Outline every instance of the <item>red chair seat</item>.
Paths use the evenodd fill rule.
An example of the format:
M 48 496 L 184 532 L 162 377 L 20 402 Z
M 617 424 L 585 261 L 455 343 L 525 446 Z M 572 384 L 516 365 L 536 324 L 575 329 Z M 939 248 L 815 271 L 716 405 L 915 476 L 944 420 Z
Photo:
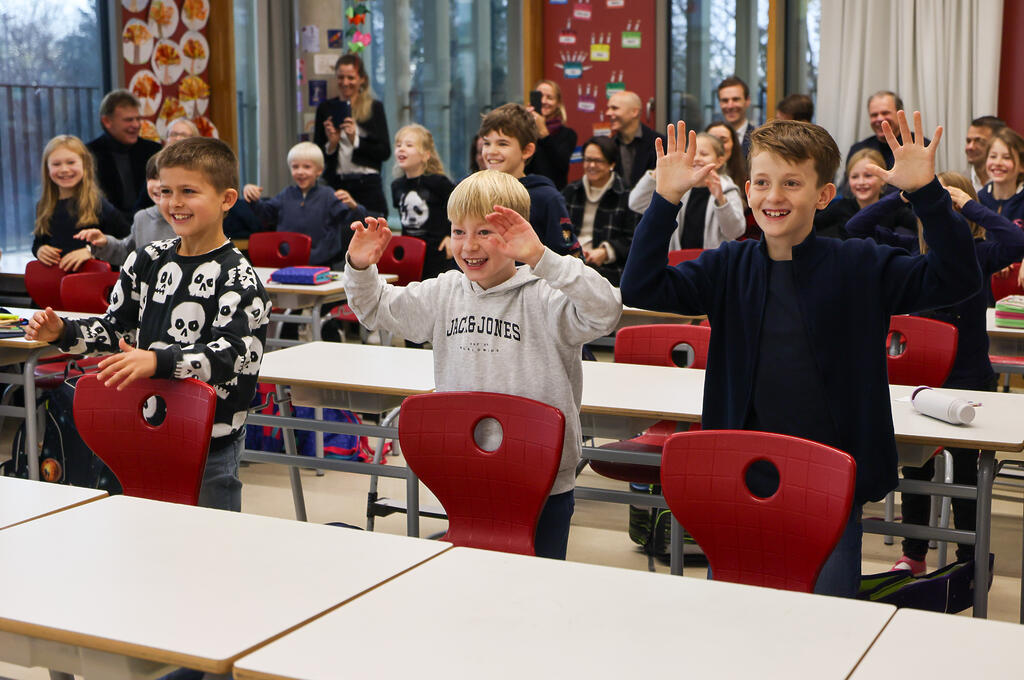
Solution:
M 108 355 L 80 358 L 76 358 L 76 355 L 61 355 L 53 360 L 38 364 L 35 369 L 34 376 L 37 388 L 44 389 L 56 389 L 65 379 L 65 373 L 68 362 L 73 359 L 82 370 L 96 367 Z M 85 370 L 69 371 L 67 377 L 75 377 L 85 374 Z
M 627 482 L 645 484 L 660 484 L 660 467 L 628 463 L 595 460 L 590 459 L 589 465 L 594 471 L 602 476 L 612 479 Z M 606 444 L 597 448 L 632 452 L 661 454 L 663 441 L 659 442 L 653 438 L 649 441 L 645 441 L 646 437 L 642 435 L 633 439 Z
M 1007 367 L 1016 367 L 1024 369 L 1024 356 L 994 355 L 989 355 L 990 362 L 995 366 L 997 365 Z
M 253 266 L 279 268 L 308 265 L 312 244 L 312 240 L 308 235 L 294 232 L 276 231 L 272 232 L 258 232 L 250 235 L 248 249 L 249 259 Z

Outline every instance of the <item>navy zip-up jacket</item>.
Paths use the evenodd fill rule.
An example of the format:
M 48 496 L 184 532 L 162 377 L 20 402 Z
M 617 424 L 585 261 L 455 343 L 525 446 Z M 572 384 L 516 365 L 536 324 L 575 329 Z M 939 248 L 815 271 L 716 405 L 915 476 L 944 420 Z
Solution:
M 827 398 L 826 407 L 839 438 L 838 446 L 852 455 L 857 464 L 856 502 L 880 499 L 897 485 L 897 456 L 891 412 L 884 344 L 891 315 L 951 305 L 977 292 L 982 281 L 967 224 L 956 217 L 948 195 L 935 180 L 908 196 L 932 249 L 924 256 L 912 256 L 905 251 L 859 239 L 843 241 L 816 237 L 813 231 L 792 250 L 794 273 L 800 294 L 799 304 Z M 712 329 L 705 382 L 702 422 L 704 429 L 743 429 L 750 413 L 766 297 L 769 256 L 764 241 L 725 242 L 716 250 L 707 250 L 696 260 L 671 267 L 667 265 L 668 244 L 679 207 L 656 195 L 637 228 L 620 286 L 624 305 L 691 315 L 708 314 Z
M 983 279 L 981 291 L 953 306 L 934 310 L 923 315 L 957 326 L 958 332 L 957 352 L 951 372 L 943 386 L 958 389 L 982 389 L 995 375 L 988 355 L 989 343 L 986 322 L 986 309 L 991 298 L 991 275 L 1024 258 L 1024 231 L 1014 223 L 971 199 L 963 205 L 961 215 L 986 229 L 986 238 L 975 240 L 976 253 Z M 918 238 L 895 233 L 878 225 L 879 221 L 902 206 L 897 192 L 860 211 L 848 221 L 847 228 L 851 235 L 872 238 L 877 242 L 903 248 L 912 253 L 919 253 Z

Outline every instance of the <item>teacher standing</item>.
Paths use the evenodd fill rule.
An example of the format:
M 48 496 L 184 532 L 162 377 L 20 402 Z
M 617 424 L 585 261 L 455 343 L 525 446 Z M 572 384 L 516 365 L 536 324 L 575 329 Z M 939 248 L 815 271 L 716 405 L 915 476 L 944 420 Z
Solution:
M 314 142 L 323 149 L 325 158 L 324 179 L 333 188 L 340 199 L 357 203 L 365 207 L 368 214 L 374 216 L 386 216 L 388 212 L 380 171 L 383 162 L 391 156 L 391 145 L 383 103 L 374 97 L 363 62 L 356 54 L 344 54 L 337 61 L 335 67 L 339 96 L 323 102 L 317 107 L 314 130 Z

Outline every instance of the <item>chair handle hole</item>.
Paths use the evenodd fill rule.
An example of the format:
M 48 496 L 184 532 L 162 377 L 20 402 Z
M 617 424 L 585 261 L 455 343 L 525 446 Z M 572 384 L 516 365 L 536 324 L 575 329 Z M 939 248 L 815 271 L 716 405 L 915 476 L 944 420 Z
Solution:
M 691 366 L 695 361 L 695 350 L 693 346 L 685 342 L 681 342 L 672 347 L 670 355 L 672 361 L 675 366 L 685 368 Z
M 280 241 L 277 247 L 278 252 L 281 257 L 287 257 L 290 253 L 291 248 L 291 244 L 286 241 Z
M 780 485 L 780 474 L 778 469 L 772 461 L 765 459 L 758 459 L 751 462 L 747 467 L 744 474 L 744 481 L 749 492 L 758 498 L 766 499 L 775 495 Z
M 499 421 L 492 417 L 485 417 L 478 421 L 474 427 L 473 434 L 474 441 L 479 448 L 485 452 L 489 453 L 493 453 L 501 446 L 503 439 L 503 430 Z
M 404 246 L 399 245 L 394 248 L 393 255 L 392 255 L 394 260 L 399 261 L 403 260 L 405 256 Z
M 143 403 L 142 408 L 142 419 L 149 425 L 153 427 L 159 427 L 165 421 L 167 414 L 167 406 L 165 400 L 159 395 L 149 395 Z
M 899 357 L 906 351 L 907 341 L 906 336 L 898 330 L 891 330 L 887 336 L 886 347 L 886 352 L 889 357 Z

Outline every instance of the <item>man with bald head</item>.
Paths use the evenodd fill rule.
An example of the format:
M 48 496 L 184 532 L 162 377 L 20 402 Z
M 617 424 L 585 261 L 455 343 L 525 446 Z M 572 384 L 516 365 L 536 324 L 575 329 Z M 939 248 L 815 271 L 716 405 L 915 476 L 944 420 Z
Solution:
M 879 152 L 885 161 L 887 169 L 891 169 L 894 161 L 892 151 L 885 139 L 881 123 L 887 121 L 894 134 L 900 139 L 899 130 L 896 119 L 896 112 L 904 109 L 904 104 L 899 95 L 891 91 L 882 90 L 874 93 L 869 97 L 867 105 L 870 125 L 873 135 L 852 145 L 846 157 L 848 159 L 862 149 L 868 148 Z M 929 140 L 925 138 L 924 143 L 929 144 Z
M 609 99 L 605 113 L 605 117 L 609 124 L 613 138 L 619 149 L 620 161 L 616 168 L 616 172 L 622 179 L 627 190 L 632 189 L 645 171 L 654 169 L 656 160 L 654 141 L 661 136 L 642 123 L 640 119 L 642 101 L 634 91 L 620 91 L 613 94 Z

